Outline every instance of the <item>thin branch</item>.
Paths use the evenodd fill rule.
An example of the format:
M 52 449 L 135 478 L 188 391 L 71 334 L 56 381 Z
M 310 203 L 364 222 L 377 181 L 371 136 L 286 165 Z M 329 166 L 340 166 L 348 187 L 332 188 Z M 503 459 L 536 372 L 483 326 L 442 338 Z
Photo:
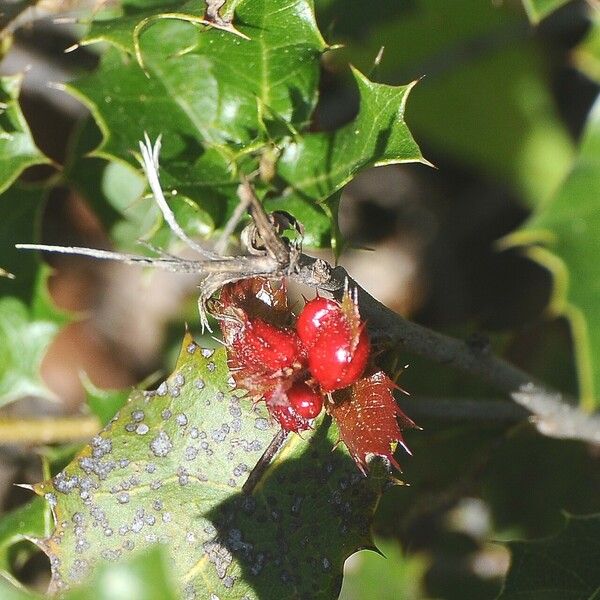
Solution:
M 483 398 L 441 397 L 421 397 L 417 395 L 410 396 L 402 396 L 399 401 L 402 410 L 418 422 L 424 419 L 437 419 L 445 421 L 468 422 L 474 422 L 488 424 L 504 424 L 517 423 L 528 418 L 530 412 L 508 400 Z
M 220 235 L 219 239 L 215 245 L 214 250 L 216 254 L 221 255 L 225 254 L 229 243 L 229 239 L 233 234 L 237 226 L 243 217 L 248 206 L 248 198 L 240 198 L 240 201 L 233 212 Z
M 238 188 L 238 195 L 242 203 L 248 206 L 250 214 L 267 252 L 280 265 L 287 268 L 290 263 L 290 250 L 278 234 L 270 219 L 256 195 L 252 186 L 246 178 L 243 178 L 241 185 Z
M 40 244 L 16 244 L 15 247 L 19 249 L 34 250 L 63 254 L 84 256 L 104 260 L 111 260 L 127 264 L 141 266 L 148 266 L 175 272 L 194 273 L 199 273 L 199 261 L 184 260 L 179 258 L 149 257 L 90 248 L 82 247 L 59 246 Z
M 401 349 L 485 380 L 499 390 L 507 394 L 516 402 L 532 414 L 531 419 L 541 433 L 552 437 L 574 439 L 600 444 L 600 416 L 587 414 L 576 407 L 560 393 L 537 381 L 529 374 L 500 358 L 493 355 L 488 347 L 479 347 L 434 331 L 407 320 L 389 309 L 374 298 L 354 281 L 342 267 L 333 268 L 321 259 L 316 259 L 302 255 L 295 278 L 302 282 L 330 292 L 336 299 L 341 299 L 346 285 L 357 290 L 361 314 L 366 320 L 370 332 L 379 337 L 383 337 Z
M 101 428 L 100 421 L 95 417 L 73 417 L 69 418 L 50 418 L 38 419 L 4 418 L 0 419 L 0 445 L 14 444 L 37 446 L 47 444 L 77 442 L 88 439 L 97 433 Z

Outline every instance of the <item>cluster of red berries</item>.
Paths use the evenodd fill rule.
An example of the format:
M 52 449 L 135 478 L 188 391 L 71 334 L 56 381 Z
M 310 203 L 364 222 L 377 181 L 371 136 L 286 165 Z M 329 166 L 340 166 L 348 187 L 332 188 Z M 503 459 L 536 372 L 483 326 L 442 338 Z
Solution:
M 286 431 L 300 431 L 308 428 L 310 420 L 318 416 L 322 410 L 325 394 L 353 385 L 364 373 L 370 354 L 370 344 L 364 324 L 360 320 L 356 303 L 348 295 L 341 304 L 333 300 L 319 297 L 307 302 L 296 320 L 295 328 L 280 326 L 243 312 L 236 325 L 222 323 L 232 370 L 239 384 L 265 400 L 270 413 Z

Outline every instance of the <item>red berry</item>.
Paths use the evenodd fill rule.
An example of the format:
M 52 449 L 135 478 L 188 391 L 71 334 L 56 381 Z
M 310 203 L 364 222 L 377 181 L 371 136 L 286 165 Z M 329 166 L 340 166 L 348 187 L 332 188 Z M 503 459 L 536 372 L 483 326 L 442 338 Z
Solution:
M 308 365 L 311 373 L 324 391 L 328 392 L 344 388 L 354 383 L 362 374 L 368 361 L 370 350 L 370 344 L 365 328 L 361 329 L 358 340 L 354 349 L 352 347 L 352 342 L 349 328 L 345 323 L 332 325 L 328 322 L 316 339 L 316 343 L 311 347 L 308 353 Z
M 304 383 L 295 383 L 287 392 L 287 397 L 290 404 L 297 414 L 307 419 L 315 419 L 320 413 L 323 406 L 323 399 L 321 394 L 316 392 Z
M 341 309 L 338 303 L 333 300 L 321 297 L 318 297 L 306 303 L 300 314 L 296 323 L 296 330 L 301 341 L 308 348 L 313 346 L 318 335 L 327 322 L 333 319 L 337 320 L 344 319 Z
M 305 430 L 309 428 L 309 424 L 307 419 L 297 413 L 295 409 L 290 404 L 279 401 L 280 392 L 274 391 L 265 395 L 265 399 L 270 416 L 278 421 L 281 427 L 286 431 L 292 431 L 297 432 Z
M 248 319 L 234 340 L 232 345 L 237 361 L 246 366 L 262 366 L 271 371 L 275 371 L 292 366 L 295 362 L 304 360 L 304 349 L 296 333 L 287 329 L 280 329 L 256 317 L 256 319 Z

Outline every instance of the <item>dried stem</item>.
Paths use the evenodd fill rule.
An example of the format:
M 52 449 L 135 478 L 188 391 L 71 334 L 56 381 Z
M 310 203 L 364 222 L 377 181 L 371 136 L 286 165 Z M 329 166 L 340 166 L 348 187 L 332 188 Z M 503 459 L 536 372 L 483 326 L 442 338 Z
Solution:
M 140 142 L 139 146 L 142 158 L 141 164 L 152 192 L 155 200 L 171 230 L 178 237 L 201 256 L 210 260 L 219 258 L 219 255 L 210 251 L 198 244 L 188 236 L 177 222 L 174 215 L 165 198 L 159 180 L 159 155 L 161 147 L 161 137 L 159 136 L 154 145 L 150 142 L 148 135 L 146 133 L 144 142 Z

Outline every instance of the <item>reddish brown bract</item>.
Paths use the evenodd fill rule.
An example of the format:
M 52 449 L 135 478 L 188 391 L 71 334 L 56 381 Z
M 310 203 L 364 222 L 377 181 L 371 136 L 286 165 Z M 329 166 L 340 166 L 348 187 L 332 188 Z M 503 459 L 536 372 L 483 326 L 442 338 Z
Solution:
M 408 451 L 404 443 L 401 431 L 406 428 L 412 428 L 416 425 L 398 407 L 392 393 L 395 386 L 392 380 L 381 370 L 357 381 L 354 385 L 333 395 L 333 401 L 328 407 L 328 411 L 337 422 L 341 439 L 345 444 L 360 470 L 366 474 L 368 462 L 371 456 L 375 455 L 387 458 L 393 467 L 400 468 L 393 456 L 394 447 L 398 442 Z

